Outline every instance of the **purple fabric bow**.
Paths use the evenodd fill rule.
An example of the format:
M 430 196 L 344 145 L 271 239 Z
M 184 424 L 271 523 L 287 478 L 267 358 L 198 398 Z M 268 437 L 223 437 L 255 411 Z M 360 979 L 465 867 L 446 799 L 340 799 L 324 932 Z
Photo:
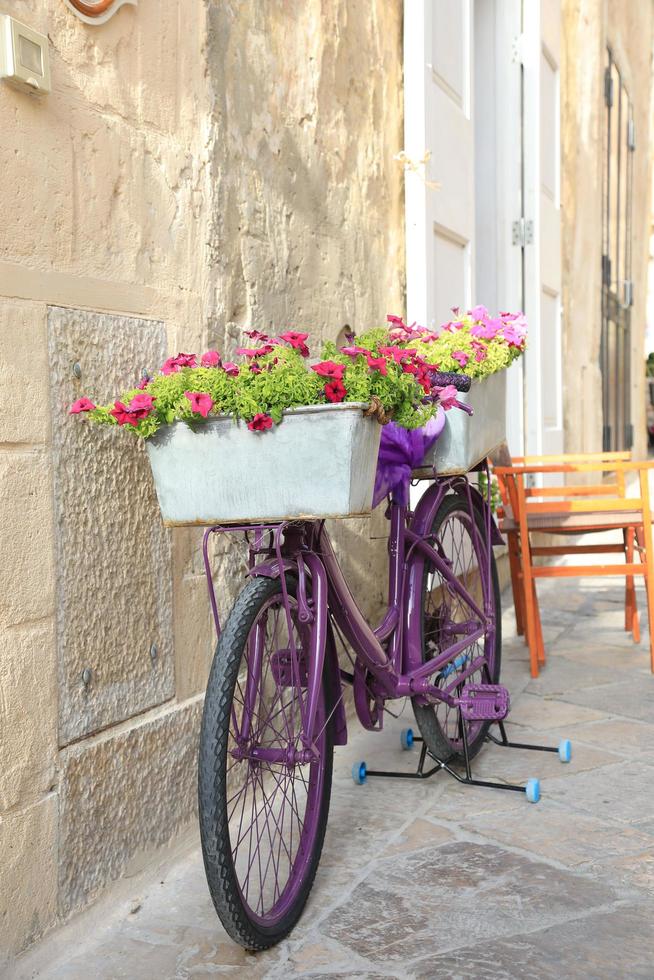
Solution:
M 426 454 L 440 435 L 445 425 L 445 413 L 440 406 L 437 413 L 424 427 L 412 430 L 406 430 L 391 422 L 382 428 L 375 481 L 373 500 L 374 508 L 390 493 L 395 491 L 399 504 L 406 505 L 409 500 L 409 486 L 412 470 L 422 463 Z

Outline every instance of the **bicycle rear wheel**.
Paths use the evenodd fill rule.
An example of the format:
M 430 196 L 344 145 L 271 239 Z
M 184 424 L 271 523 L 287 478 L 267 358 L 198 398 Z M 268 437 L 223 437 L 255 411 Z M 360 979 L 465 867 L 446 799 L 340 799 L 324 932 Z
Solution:
M 492 614 L 485 634 L 432 676 L 431 682 L 437 686 L 450 688 L 459 676 L 477 659 L 483 657 L 483 664 L 461 684 L 499 683 L 501 663 L 501 609 L 498 576 L 492 548 L 487 541 L 482 515 L 475 511 L 477 534 L 473 534 L 473 525 L 466 498 L 456 493 L 445 497 L 438 510 L 431 531 L 434 538 L 440 542 L 443 552 L 452 563 L 452 572 L 481 611 L 487 606 Z M 424 571 L 421 595 L 422 649 L 423 662 L 436 657 L 465 635 L 461 627 L 473 618 L 472 610 L 444 579 L 434 565 L 427 561 Z M 464 756 L 461 724 L 465 724 L 470 759 L 477 754 L 482 745 L 489 727 L 489 722 L 473 721 L 462 722 L 459 711 L 444 702 L 425 705 L 413 700 L 413 709 L 419 729 L 430 752 L 443 761 L 464 762 Z M 486 547 L 490 547 L 490 576 L 481 573 L 486 566 Z
M 263 950 L 280 941 L 293 927 L 303 911 L 318 865 L 328 817 L 332 775 L 333 741 L 328 716 L 325 673 L 318 702 L 314 758 L 307 762 L 302 741 L 302 717 L 307 704 L 306 658 L 310 628 L 298 622 L 295 597 L 296 581 L 288 575 L 286 581 L 291 607 L 291 630 L 297 655 L 293 656 L 280 579 L 257 578 L 248 583 L 237 599 L 218 643 L 206 693 L 199 753 L 199 811 L 202 848 L 208 884 L 217 913 L 230 937 L 249 950 Z

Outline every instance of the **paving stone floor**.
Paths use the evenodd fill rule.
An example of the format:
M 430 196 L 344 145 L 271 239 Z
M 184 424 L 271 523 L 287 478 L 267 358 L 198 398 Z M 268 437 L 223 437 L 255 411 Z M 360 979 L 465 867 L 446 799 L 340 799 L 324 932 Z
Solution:
M 410 706 L 379 735 L 352 725 L 351 744 L 336 751 L 333 799 L 323 858 L 306 912 L 292 937 L 275 949 L 253 957 L 228 940 L 213 911 L 196 846 L 155 877 L 136 879 L 49 937 L 17 965 L 10 980 L 117 980 L 182 980 L 226 975 L 242 978 L 334 977 L 469 978 L 476 980 L 568 978 L 654 979 L 654 678 L 650 676 L 647 637 L 636 647 L 622 630 L 623 588 L 621 580 L 561 580 L 539 584 L 548 662 L 538 680 L 529 677 L 526 648 L 516 636 L 512 609 L 504 615 L 503 677 L 513 696 L 510 731 L 516 738 L 557 744 L 562 735 L 573 740 L 573 762 L 563 766 L 554 755 L 485 748 L 476 765 L 477 774 L 511 781 L 541 776 L 543 799 L 535 807 L 518 794 L 462 787 L 442 774 L 427 782 L 375 780 L 356 788 L 349 775 L 353 760 L 410 769 L 417 755 L 399 751 L 399 729 L 412 722 Z

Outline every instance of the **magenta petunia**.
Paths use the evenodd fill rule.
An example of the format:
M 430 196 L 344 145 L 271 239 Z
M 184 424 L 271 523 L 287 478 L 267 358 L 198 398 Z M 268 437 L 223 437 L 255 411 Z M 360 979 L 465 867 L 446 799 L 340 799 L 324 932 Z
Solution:
M 202 355 L 201 362 L 201 366 L 206 368 L 219 367 L 221 364 L 221 357 L 218 351 L 210 350 Z
M 458 394 L 457 389 L 452 385 L 448 385 L 441 388 L 437 388 L 435 389 L 438 395 L 440 405 L 446 412 L 456 406 Z
M 247 423 L 249 429 L 253 431 L 264 431 L 270 429 L 273 425 L 273 419 L 268 415 L 264 413 L 257 413 L 250 422 Z
M 319 375 L 323 377 L 329 378 L 334 380 L 341 381 L 343 377 L 345 369 L 345 366 L 332 361 L 324 361 L 312 366 L 311 369 Z
M 347 356 L 354 358 L 360 355 L 365 355 L 366 357 L 369 353 L 368 349 L 355 346 L 344 346 L 340 348 L 339 347 L 339 351 Z
M 387 363 L 385 357 L 378 358 L 368 355 L 367 360 L 368 366 L 370 370 L 378 370 L 382 375 L 387 376 Z
M 137 386 L 138 389 L 143 390 L 145 389 L 152 379 L 152 378 L 147 375 L 145 375 Z
M 175 373 L 185 367 L 193 368 L 197 366 L 197 358 L 195 354 L 189 354 L 179 353 L 178 355 L 167 359 L 162 366 L 161 370 L 164 375 Z
M 238 376 L 239 372 L 239 367 L 233 362 L 224 362 L 222 365 L 223 370 L 230 376 Z
M 94 410 L 97 407 L 86 397 L 82 397 L 74 402 L 69 409 L 69 414 L 77 414 Z
M 213 407 L 214 403 L 210 395 L 206 393 L 185 391 L 183 395 L 190 401 L 193 412 L 199 414 L 205 419 Z
M 334 380 L 325 385 L 324 393 L 327 400 L 333 403 L 337 403 L 341 402 L 346 398 L 347 392 L 341 380 Z
M 281 335 L 281 340 L 285 341 L 299 352 L 304 357 L 309 356 L 309 349 L 306 343 L 309 335 L 306 333 L 295 331 L 288 331 Z
M 488 311 L 486 307 L 482 305 L 479 305 L 468 311 L 469 315 L 470 315 L 474 321 L 481 320 L 488 315 Z
M 259 348 L 238 348 L 236 352 L 238 354 L 250 358 L 256 358 L 264 356 L 270 353 L 274 350 L 274 346 L 268 343 Z
M 156 398 L 155 397 L 146 393 L 142 393 L 133 397 L 129 405 L 129 411 L 141 411 L 145 410 L 150 411 Z
M 122 426 L 126 424 L 137 425 L 139 420 L 137 412 L 131 410 L 123 403 L 115 400 L 114 407 L 109 414 L 113 416 L 117 421 L 118 425 Z
M 470 355 L 463 351 L 456 351 L 452 353 L 452 358 L 458 362 L 461 367 L 465 368 L 470 358 Z
M 388 314 L 386 318 L 388 322 L 392 324 L 397 327 L 404 329 L 408 329 L 402 318 L 396 315 Z

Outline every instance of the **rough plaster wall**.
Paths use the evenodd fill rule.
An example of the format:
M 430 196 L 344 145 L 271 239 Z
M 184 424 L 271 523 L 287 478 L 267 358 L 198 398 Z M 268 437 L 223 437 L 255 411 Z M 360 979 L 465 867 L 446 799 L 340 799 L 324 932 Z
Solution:
M 606 0 L 563 0 L 561 88 L 562 130 L 562 240 L 564 343 L 564 405 L 566 448 L 577 451 L 596 451 L 602 448 L 601 375 L 599 361 L 601 323 L 602 187 L 605 117 L 603 87 L 607 43 L 612 46 L 633 101 L 637 140 L 634 162 L 633 208 L 633 258 L 634 304 L 632 311 L 632 421 L 634 425 L 634 453 L 641 457 L 645 452 L 643 343 L 646 311 L 650 200 L 650 120 L 653 7 L 651 3 L 629 4 Z
M 404 232 L 402 170 L 392 157 L 403 147 L 402 2 L 319 0 L 259 3 L 209 2 L 208 60 L 213 88 L 215 140 L 211 165 L 216 193 L 212 211 L 211 244 L 212 291 L 209 341 L 230 351 L 239 343 L 242 327 L 288 326 L 308 330 L 314 346 L 322 339 L 335 339 L 346 323 L 359 330 L 384 323 L 386 313 L 404 309 Z M 355 592 L 367 612 L 376 612 L 386 587 L 379 574 L 386 560 L 382 542 L 361 548 L 361 537 L 369 534 L 370 522 L 343 522 L 331 528 Z

